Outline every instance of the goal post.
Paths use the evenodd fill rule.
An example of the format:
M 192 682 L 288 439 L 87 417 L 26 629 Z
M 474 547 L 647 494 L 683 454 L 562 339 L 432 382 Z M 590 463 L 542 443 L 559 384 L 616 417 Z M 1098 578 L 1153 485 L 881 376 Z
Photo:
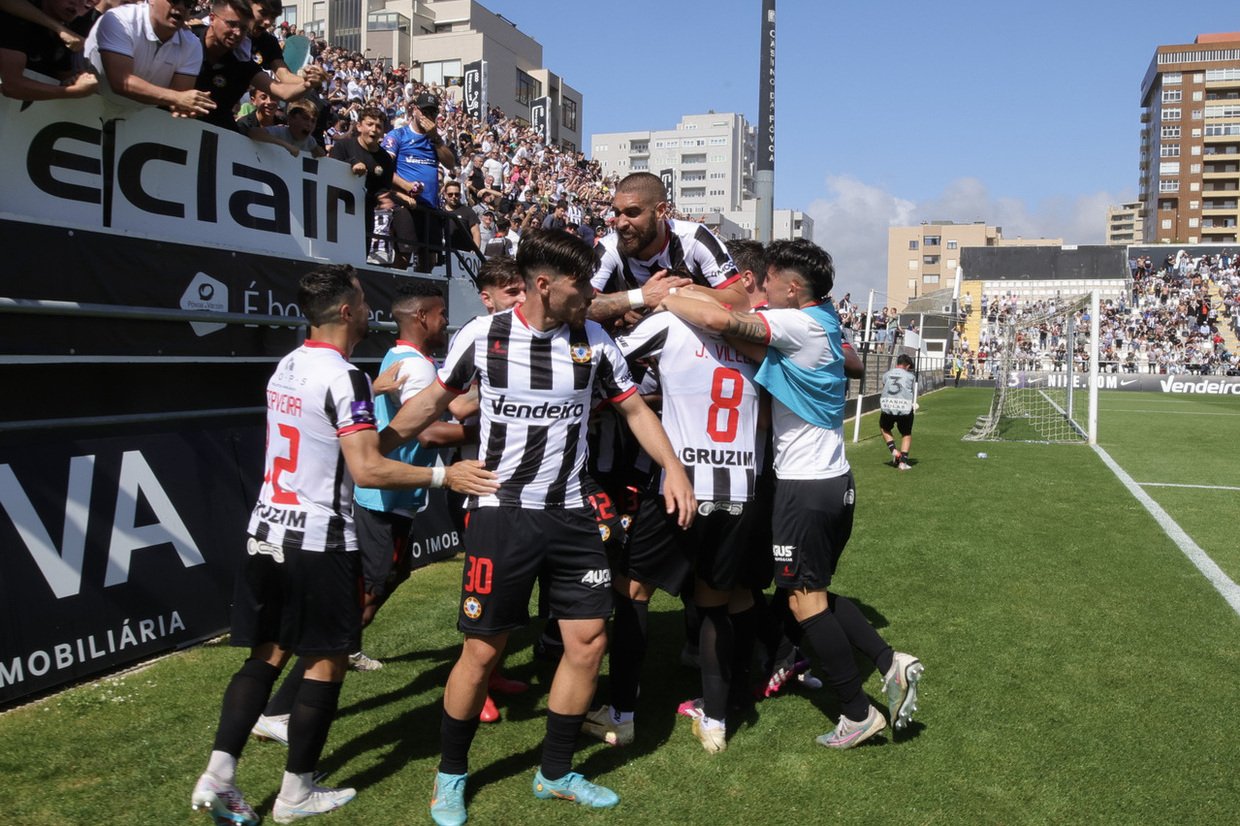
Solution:
M 1054 443 L 1096 443 L 1097 393 L 1099 366 L 1099 296 L 1096 290 L 1086 294 L 1057 299 L 1051 304 L 1028 311 L 1012 311 L 1005 320 L 991 323 L 990 335 L 994 346 L 987 364 L 996 386 L 988 412 L 979 418 L 964 440 L 977 441 L 1012 441 Z

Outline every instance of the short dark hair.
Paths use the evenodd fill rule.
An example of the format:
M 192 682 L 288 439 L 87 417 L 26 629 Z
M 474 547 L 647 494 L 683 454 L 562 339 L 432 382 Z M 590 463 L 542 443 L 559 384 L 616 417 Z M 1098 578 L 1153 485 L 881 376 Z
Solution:
M 813 298 L 821 300 L 828 296 L 833 286 L 835 274 L 832 258 L 827 251 L 807 239 L 774 240 L 768 247 L 766 253 L 768 268 L 780 271 L 792 271 L 804 280 Z
M 648 172 L 634 172 L 622 179 L 616 187 L 616 194 L 636 194 L 646 200 L 652 200 L 658 202 L 667 201 L 667 191 L 662 181 L 658 176 Z
M 252 21 L 254 17 L 252 5 L 250 0 L 213 0 L 212 5 L 212 9 L 230 8 L 245 20 Z
M 356 270 L 350 265 L 344 264 L 323 265 L 301 277 L 299 285 L 298 302 L 304 316 L 312 326 L 322 326 L 334 321 L 341 305 L 348 302 L 353 296 L 355 288 L 354 281 L 357 276 Z
M 398 289 L 396 297 L 391 301 L 391 310 L 394 314 L 404 310 L 421 301 L 430 298 L 443 298 L 443 290 L 431 283 L 420 281 L 412 281 L 414 282 L 401 284 Z
M 376 107 L 364 107 L 358 114 L 358 121 L 369 118 L 375 120 L 383 127 L 386 123 L 386 115 L 382 110 Z
M 749 239 L 733 239 L 726 242 L 726 248 L 740 272 L 750 271 L 754 273 L 756 283 L 760 287 L 765 283 L 767 268 L 766 248 L 759 242 Z
M 595 256 L 590 246 L 578 236 L 558 230 L 530 229 L 522 236 L 516 257 L 517 266 L 528 285 L 538 273 L 549 270 L 555 274 L 570 277 L 575 281 L 588 280 L 593 276 L 595 268 Z
M 253 5 L 259 6 L 265 16 L 278 17 L 282 12 L 283 8 L 283 4 L 282 0 L 254 0 Z
M 901 367 L 909 368 L 913 368 L 913 360 L 906 354 L 900 354 L 896 359 L 896 364 Z
M 484 261 L 475 279 L 475 283 L 479 291 L 489 288 L 503 288 L 518 283 L 524 284 L 524 280 L 515 260 L 507 256 L 491 256 Z

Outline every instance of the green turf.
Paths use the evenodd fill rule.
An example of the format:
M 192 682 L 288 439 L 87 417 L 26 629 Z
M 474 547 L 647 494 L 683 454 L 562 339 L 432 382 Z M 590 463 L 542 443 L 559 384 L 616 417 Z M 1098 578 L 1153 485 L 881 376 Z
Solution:
M 986 390 L 945 389 L 922 399 L 909 472 L 891 469 L 872 414 L 863 420 L 864 441 L 848 450 L 859 483 L 856 526 L 835 586 L 855 598 L 893 645 L 920 655 L 927 666 L 920 712 L 909 732 L 840 754 L 813 745 L 837 710 L 826 692 L 794 694 L 759 704 L 739 725 L 725 754 L 706 755 L 673 711 L 678 701 L 697 694 L 696 674 L 676 663 L 682 639 L 677 601 L 660 595 L 652 605 L 652 642 L 633 747 L 616 750 L 582 740 L 578 768 L 618 790 L 623 802 L 614 811 L 594 813 L 531 795 L 550 671 L 530 654 L 528 633 L 517 638 L 508 671 L 535 684 L 530 693 L 501 702 L 505 722 L 481 728 L 471 754 L 470 824 L 615 823 L 719 824 L 748 823 L 1228 823 L 1240 809 L 1240 746 L 1229 721 L 1240 702 L 1240 620 L 1087 446 L 963 442 L 960 438 L 990 401 Z M 0 812 L 21 826 L 209 822 L 188 812 L 189 791 L 209 752 L 221 691 L 241 659 L 233 648 L 209 645 L 169 657 L 138 673 L 78 688 L 0 716 Z M 382 672 L 349 675 L 323 762 L 331 783 L 357 785 L 359 797 L 325 824 L 429 824 L 426 806 L 437 758 L 440 692 L 460 639 L 452 628 L 461 571 L 457 561 L 418 571 L 368 631 L 367 650 L 389 663 Z M 1240 417 L 1174 415 L 1184 411 L 1230 412 L 1228 405 L 1151 410 L 1158 397 L 1103 393 L 1101 443 L 1139 481 L 1229 484 L 1226 460 Z M 1208 552 L 1234 553 L 1224 536 L 1235 515 L 1235 494 L 1147 488 Z M 284 760 L 281 746 L 251 743 L 242 761 L 240 783 L 261 813 L 269 812 Z M 877 698 L 878 678 L 871 674 L 866 688 Z

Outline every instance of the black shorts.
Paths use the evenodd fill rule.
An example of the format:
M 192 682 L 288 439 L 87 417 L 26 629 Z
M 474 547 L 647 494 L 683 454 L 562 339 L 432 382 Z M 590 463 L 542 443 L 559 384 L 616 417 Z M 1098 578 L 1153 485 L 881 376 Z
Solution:
M 410 545 L 409 541 L 412 518 L 381 511 L 373 511 L 356 504 L 354 510 L 354 519 L 362 566 L 365 592 L 383 600 L 390 596 L 398 586 L 409 578 L 411 569 Z
M 639 500 L 636 488 L 627 488 L 618 496 L 611 494 L 588 475 L 583 479 L 583 494 L 591 506 L 601 539 L 609 561 L 622 558 L 627 550 L 629 533 L 637 508 Z
M 528 607 L 533 585 L 542 573 L 552 619 L 606 618 L 612 610 L 611 574 L 594 514 L 590 508 L 538 510 L 509 507 L 484 507 L 471 510 L 464 538 L 466 552 L 458 626 L 463 633 L 487 636 L 520 627 L 528 622 Z
M 910 413 L 898 415 L 880 412 L 879 425 L 881 430 L 890 433 L 895 426 L 903 437 L 912 435 L 914 414 Z
M 639 499 L 637 513 L 632 519 L 627 546 L 624 554 L 611 560 L 613 572 L 644 584 L 654 586 L 675 596 L 679 594 L 692 568 L 691 560 L 686 554 L 683 533 L 677 524 L 675 514 L 670 515 L 665 512 L 665 501 L 661 495 L 643 495 Z
M 298 655 L 322 656 L 352 653 L 360 649 L 361 633 L 362 584 L 360 554 L 353 552 L 284 551 L 282 561 L 270 553 L 258 551 L 257 540 L 250 539 L 246 547 L 251 550 L 235 583 L 231 640 L 232 645 L 252 648 L 265 643 L 276 643 L 280 648 Z
M 759 546 L 755 541 L 754 525 L 770 519 L 770 511 L 759 508 L 755 502 L 730 502 L 700 501 L 694 522 L 687 531 L 680 533 L 680 541 L 686 556 L 691 558 L 695 576 L 711 588 L 720 591 L 728 591 L 737 588 L 762 588 L 769 582 L 769 543 Z
M 840 557 L 851 534 L 856 490 L 851 472 L 829 479 L 801 480 L 777 480 L 772 517 L 772 549 L 775 583 L 780 588 L 817 590 L 826 588 L 830 583 Z

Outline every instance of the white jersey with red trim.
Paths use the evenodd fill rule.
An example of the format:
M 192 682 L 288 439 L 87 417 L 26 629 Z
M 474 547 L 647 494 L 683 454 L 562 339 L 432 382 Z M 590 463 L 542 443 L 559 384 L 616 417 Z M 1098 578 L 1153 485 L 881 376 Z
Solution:
M 480 428 L 480 457 L 486 468 L 496 473 L 501 487 L 495 494 L 470 498 L 467 507 L 510 506 L 537 509 L 584 507 L 588 503 L 581 489 L 587 454 L 587 422 L 595 386 L 606 401 L 621 401 L 636 391 L 624 358 L 601 326 L 589 320 L 580 329 L 562 325 L 545 332 L 530 328 L 518 308 L 473 319 L 456 334 L 439 375 L 440 383 L 453 392 L 464 393 L 479 376 Z
M 701 500 L 744 502 L 752 499 L 759 458 L 756 442 L 759 392 L 753 379 L 758 366 L 717 337 L 694 328 L 667 312 L 645 318 L 628 334 L 617 339 L 617 344 L 628 360 L 657 357 L 662 395 L 662 424 L 698 495 Z
M 312 340 L 282 358 L 267 386 L 267 430 L 263 485 L 247 529 L 251 536 L 289 550 L 324 551 L 357 551 L 353 520 L 353 484 L 340 447 L 340 437 L 376 427 L 373 397 L 368 376 L 348 362 L 343 353 L 332 345 Z
M 688 221 L 666 220 L 667 239 L 662 249 L 652 258 L 645 260 L 624 256 L 618 249 L 618 233 L 612 232 L 595 246 L 596 270 L 591 282 L 598 293 L 625 291 L 641 287 L 655 272 L 682 267 L 690 272 L 694 282 L 707 287 L 720 288 L 726 286 L 739 276 L 737 268 L 723 242 L 704 225 Z

